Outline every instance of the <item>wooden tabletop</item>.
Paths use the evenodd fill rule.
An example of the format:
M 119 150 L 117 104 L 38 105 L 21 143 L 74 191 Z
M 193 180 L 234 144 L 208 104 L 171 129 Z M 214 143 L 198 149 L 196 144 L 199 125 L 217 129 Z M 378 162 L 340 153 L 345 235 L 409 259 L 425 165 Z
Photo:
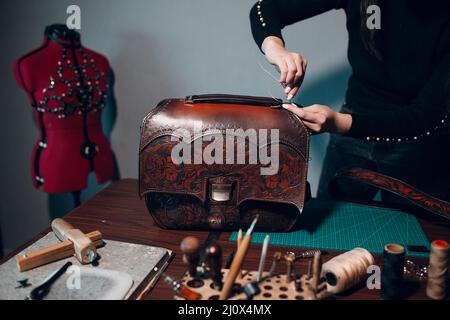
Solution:
M 166 231 L 157 227 L 147 210 L 144 201 L 139 199 L 138 192 L 138 181 L 129 179 L 116 182 L 84 204 L 70 213 L 65 219 L 76 227 L 87 233 L 96 230 L 100 230 L 106 239 L 163 247 L 174 251 L 176 255 L 166 272 L 179 280 L 186 270 L 179 248 L 181 240 L 188 235 L 197 237 L 203 242 L 207 237 L 209 232 Z M 430 240 L 439 239 L 450 241 L 450 233 L 448 227 L 432 224 L 419 218 L 419 221 Z M 367 299 L 380 300 L 380 290 L 370 290 L 363 285 L 343 295 L 339 295 L 336 299 Z M 173 299 L 173 292 L 161 280 L 146 299 L 163 300 Z M 252 244 L 243 267 L 246 270 L 257 270 L 261 246 Z M 425 299 L 425 281 L 410 281 L 408 285 L 408 299 Z M 235 249 L 235 244 L 228 241 L 230 233 L 226 232 L 221 234 L 219 243 L 224 253 L 224 258 Z M 50 230 L 45 230 L 5 258 L 2 263 L 22 250 L 48 232 Z M 271 246 L 268 254 L 270 258 L 275 251 L 287 252 L 286 251 L 302 252 L 302 248 L 294 248 Z M 300 261 L 295 265 L 298 272 L 306 272 L 307 266 L 307 261 Z M 340 253 L 331 251 L 323 257 L 324 262 Z M 283 264 L 280 264 L 278 271 L 285 272 Z M 424 264 L 428 262 L 420 259 L 413 260 Z M 376 256 L 377 263 L 381 263 L 380 256 Z

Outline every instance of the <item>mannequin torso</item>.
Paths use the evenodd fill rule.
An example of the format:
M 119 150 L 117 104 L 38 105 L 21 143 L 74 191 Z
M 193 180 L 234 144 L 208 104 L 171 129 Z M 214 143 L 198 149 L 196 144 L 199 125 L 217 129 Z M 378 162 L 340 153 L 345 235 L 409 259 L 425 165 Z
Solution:
M 81 45 L 78 34 L 73 31 L 61 32 L 61 29 L 51 30 L 47 29 L 44 44 L 38 49 L 18 60 L 14 69 L 15 77 L 21 88 L 25 90 L 33 107 L 40 133 L 39 140 L 34 147 L 32 161 L 32 176 L 35 187 L 42 187 L 43 191 L 50 193 L 59 193 L 79 191 L 87 187 L 87 178 L 90 172 L 94 171 L 100 185 L 112 179 L 113 171 L 113 157 L 110 145 L 102 130 L 101 121 L 101 112 L 105 105 L 108 89 L 107 79 L 110 69 L 109 63 L 105 57 Z

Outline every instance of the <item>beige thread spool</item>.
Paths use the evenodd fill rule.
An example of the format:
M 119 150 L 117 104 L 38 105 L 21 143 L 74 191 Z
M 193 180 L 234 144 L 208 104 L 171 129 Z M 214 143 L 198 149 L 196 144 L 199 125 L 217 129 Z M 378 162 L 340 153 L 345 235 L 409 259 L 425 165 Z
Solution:
M 367 277 L 367 268 L 375 263 L 374 256 L 364 248 L 356 248 L 352 250 L 335 257 L 322 265 L 322 271 L 327 281 L 327 291 L 330 293 L 337 294 L 346 291 L 363 280 Z
M 443 240 L 436 240 L 431 243 L 430 258 L 430 266 L 428 272 L 428 279 L 427 284 L 426 293 L 429 298 L 437 300 L 441 300 L 445 298 L 446 294 L 446 282 L 448 267 L 449 244 Z

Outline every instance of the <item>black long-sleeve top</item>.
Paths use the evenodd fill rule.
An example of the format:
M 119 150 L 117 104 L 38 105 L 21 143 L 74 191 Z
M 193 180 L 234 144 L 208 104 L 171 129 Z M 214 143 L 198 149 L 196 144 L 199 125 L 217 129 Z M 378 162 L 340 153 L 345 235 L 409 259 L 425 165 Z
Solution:
M 281 30 L 286 26 L 334 9 L 344 9 L 347 17 L 347 29 L 349 34 L 348 57 L 353 72 L 349 82 L 346 97 L 346 108 L 353 117 L 353 124 L 348 136 L 384 141 L 397 141 L 414 140 L 446 130 L 450 104 L 450 8 L 448 0 L 430 0 L 425 2 L 416 0 L 386 0 L 381 3 L 381 11 L 382 23 L 381 28 L 383 44 L 380 48 L 383 56 L 381 61 L 365 50 L 360 31 L 361 18 L 360 9 L 360 0 L 259 0 L 252 9 L 250 15 L 253 36 L 259 48 L 267 37 L 276 36 L 283 40 Z M 311 61 L 315 57 L 307 57 Z

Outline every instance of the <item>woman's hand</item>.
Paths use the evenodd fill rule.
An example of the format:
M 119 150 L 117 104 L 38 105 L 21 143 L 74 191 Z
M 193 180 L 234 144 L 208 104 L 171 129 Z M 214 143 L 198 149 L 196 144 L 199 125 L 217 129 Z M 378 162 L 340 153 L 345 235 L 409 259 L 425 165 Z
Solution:
M 284 104 L 283 107 L 297 115 L 302 119 L 305 125 L 309 128 L 311 132 L 317 134 L 326 132 L 344 134 L 348 133 L 352 125 L 352 116 L 348 114 L 344 114 L 337 112 L 326 106 L 316 104 L 309 107 L 301 108 L 293 104 Z
M 265 39 L 262 45 L 262 49 L 265 54 L 267 60 L 272 64 L 277 66 L 281 73 L 279 81 L 281 85 L 285 88 L 285 94 L 288 100 L 293 99 L 297 93 L 303 81 L 307 67 L 308 62 L 305 58 L 298 54 L 287 50 L 284 46 L 283 42 L 280 38 L 271 36 Z

